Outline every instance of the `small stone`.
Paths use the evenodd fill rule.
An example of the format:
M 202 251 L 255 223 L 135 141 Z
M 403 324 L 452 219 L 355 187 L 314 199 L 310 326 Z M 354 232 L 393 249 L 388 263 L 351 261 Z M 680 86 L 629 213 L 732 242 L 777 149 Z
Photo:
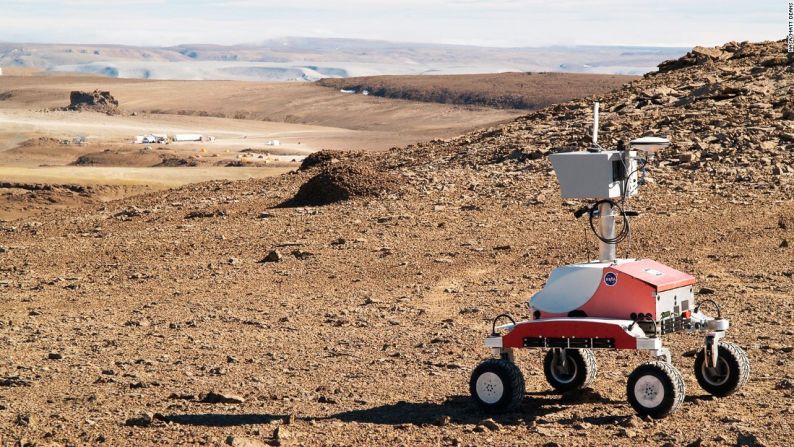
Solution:
M 697 355 L 698 351 L 698 349 L 690 349 L 692 350 L 688 350 L 683 353 L 682 356 L 688 358 L 693 358 Z
M 51 351 L 53 352 L 48 353 L 48 359 L 53 360 L 59 360 L 63 359 L 63 357 L 61 353 L 55 351 Z
M 300 260 L 304 260 L 310 257 L 314 256 L 314 254 L 308 251 L 302 250 L 293 250 L 291 253 L 295 258 Z
M 687 444 L 686 443 L 686 447 L 701 447 L 703 442 L 702 438 L 698 437 L 698 438 L 691 442 Z
M 632 438 L 636 436 L 635 430 L 631 430 L 626 428 L 621 428 L 617 430 L 617 434 L 618 436 L 628 438 Z
M 235 258 L 229 258 L 227 262 L 230 265 L 238 265 L 239 263 L 239 259 Z
M 125 422 L 125 426 L 132 426 L 145 427 L 151 425 L 155 418 L 154 414 L 150 412 L 146 412 L 139 416 L 135 417 L 128 418 Z
M 498 423 L 491 418 L 489 418 L 482 421 L 481 424 L 482 425 L 488 429 L 492 431 L 499 431 L 501 427 Z
M 242 397 L 237 395 L 221 393 L 218 393 L 210 391 L 201 398 L 200 402 L 207 403 L 220 403 L 237 404 L 244 403 L 245 399 Z
M 699 291 L 698 290 L 698 294 L 702 295 L 706 295 L 713 294 L 716 292 L 715 289 L 707 287 L 701 287 Z
M 267 447 L 267 444 L 263 442 L 253 438 L 237 436 L 229 435 L 226 440 L 226 444 L 233 447 Z
M 271 250 L 263 259 L 258 262 L 263 263 L 280 262 L 283 258 L 282 254 L 277 250 Z
M 450 425 L 451 421 L 452 421 L 450 416 L 446 415 L 443 415 L 436 420 L 436 425 L 441 426 L 446 426 Z
M 783 379 L 776 384 L 775 387 L 776 390 L 783 390 L 794 389 L 794 380 L 788 379 Z
M 320 403 L 332 404 L 336 404 L 338 403 L 336 399 L 330 397 L 324 396 L 320 396 L 317 401 Z
M 24 414 L 18 414 L 16 418 L 16 424 L 22 426 L 27 426 L 25 427 L 31 426 L 33 425 L 34 419 L 32 415 L 22 413 Z
M 633 415 L 621 421 L 620 425 L 623 427 L 628 428 L 638 428 L 642 426 L 642 422 L 641 421 L 637 416 Z
M 779 245 L 779 248 L 787 248 L 789 247 L 789 243 L 787 239 L 783 239 Z
M 273 439 L 278 442 L 282 442 L 290 438 L 291 434 L 284 425 L 280 425 L 273 431 Z

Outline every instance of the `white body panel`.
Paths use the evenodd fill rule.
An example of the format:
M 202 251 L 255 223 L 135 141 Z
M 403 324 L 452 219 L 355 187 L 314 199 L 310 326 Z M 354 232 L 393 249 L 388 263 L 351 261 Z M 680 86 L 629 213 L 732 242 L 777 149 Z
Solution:
M 578 308 L 584 304 L 591 298 L 598 288 L 602 278 L 603 269 L 611 264 L 598 262 L 582 264 L 567 265 L 556 268 L 552 271 L 544 287 L 532 297 L 529 303 L 533 309 L 551 313 L 562 313 Z
M 637 191 L 636 152 L 629 152 L 630 161 L 623 167 L 623 151 L 602 151 L 598 152 L 579 151 L 553 154 L 549 156 L 560 184 L 562 198 L 594 198 L 598 199 L 622 197 L 624 185 L 624 180 L 616 180 L 620 173 L 617 169 L 618 167 L 626 175 L 631 174 L 628 184 L 627 196 L 635 195 Z

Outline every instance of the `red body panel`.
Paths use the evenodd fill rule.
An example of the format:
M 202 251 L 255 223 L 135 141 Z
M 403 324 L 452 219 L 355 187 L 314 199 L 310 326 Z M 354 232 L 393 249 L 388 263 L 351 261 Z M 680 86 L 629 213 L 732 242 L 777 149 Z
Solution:
M 518 323 L 510 332 L 502 337 L 503 348 L 523 348 L 524 337 L 567 338 L 614 338 L 616 349 L 636 349 L 637 343 L 636 338 L 627 332 L 618 324 L 595 320 L 579 319 L 572 321 L 553 320 L 535 320 Z
M 586 317 L 630 319 L 632 313 L 639 314 L 650 314 L 655 321 L 661 317 L 657 315 L 656 294 L 676 288 L 696 284 L 696 278 L 652 260 L 643 259 L 635 261 L 612 265 L 603 269 L 602 279 L 596 291 L 591 298 L 577 309 L 585 313 Z M 560 318 L 569 317 L 568 313 L 557 313 L 541 312 L 540 318 Z M 608 274 L 614 275 L 614 281 L 611 286 L 606 280 Z
M 588 316 L 630 319 L 631 312 L 656 314 L 656 301 L 654 287 L 634 277 L 623 273 L 614 266 L 604 269 L 604 276 L 611 272 L 617 276 L 617 283 L 611 287 L 602 280 L 598 288 L 592 298 L 580 308 Z
M 621 272 L 636 279 L 646 283 L 656 289 L 656 293 L 680 287 L 691 285 L 696 283 L 696 279 L 690 275 L 649 259 L 642 259 L 637 261 L 616 265 L 611 267 L 614 271 Z

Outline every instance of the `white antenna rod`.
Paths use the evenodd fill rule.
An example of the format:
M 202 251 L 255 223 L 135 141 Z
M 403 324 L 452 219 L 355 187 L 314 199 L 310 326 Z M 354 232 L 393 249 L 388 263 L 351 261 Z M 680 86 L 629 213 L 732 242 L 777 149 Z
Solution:
M 599 103 L 600 102 L 596 101 L 593 108 L 594 118 L 592 134 L 592 142 L 594 147 L 598 147 L 598 138 L 599 116 Z

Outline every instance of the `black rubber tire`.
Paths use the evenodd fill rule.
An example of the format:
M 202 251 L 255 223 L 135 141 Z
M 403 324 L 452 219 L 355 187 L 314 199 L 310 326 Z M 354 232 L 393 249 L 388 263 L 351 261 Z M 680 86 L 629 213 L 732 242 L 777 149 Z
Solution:
M 706 365 L 705 349 L 701 349 L 697 354 L 694 365 L 694 373 L 701 388 L 710 394 L 717 397 L 724 397 L 734 393 L 748 382 L 750 375 L 750 365 L 746 352 L 737 345 L 722 341 L 718 346 L 718 353 L 717 366 L 723 377 L 710 377 Z
M 627 383 L 627 392 L 628 400 L 634 410 L 642 417 L 649 416 L 655 419 L 661 419 L 677 410 L 685 398 L 685 385 L 681 373 L 669 363 L 661 361 L 654 361 L 641 364 L 630 374 Z M 661 401 L 648 406 L 641 404 L 635 391 L 635 387 L 640 379 L 651 375 L 662 383 L 662 390 L 653 390 L 657 393 L 663 391 Z
M 525 383 L 523 375 L 518 367 L 513 363 L 504 359 L 490 359 L 483 362 L 475 368 L 471 377 L 469 386 L 471 395 L 480 408 L 492 413 L 503 412 L 517 408 L 520 404 L 524 397 L 525 391 Z M 494 373 L 499 379 L 503 388 L 501 398 L 494 402 L 489 402 L 482 399 L 477 391 L 477 383 L 479 378 L 486 373 Z
M 544 360 L 544 374 L 547 381 L 556 391 L 563 393 L 569 391 L 586 387 L 590 385 L 595 379 L 597 375 L 597 365 L 595 356 L 592 350 L 588 349 L 578 349 L 571 348 L 561 350 L 561 354 L 564 352 L 573 370 L 566 380 L 561 379 L 562 374 L 558 372 L 556 375 L 552 369 L 553 357 L 553 350 L 547 351 Z

